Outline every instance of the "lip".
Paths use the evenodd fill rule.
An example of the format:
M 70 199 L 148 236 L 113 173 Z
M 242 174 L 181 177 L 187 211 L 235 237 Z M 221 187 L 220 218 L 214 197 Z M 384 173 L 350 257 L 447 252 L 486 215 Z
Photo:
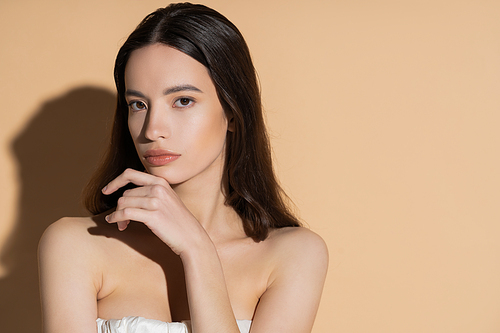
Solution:
M 158 149 L 153 149 L 146 151 L 144 155 L 143 154 L 144 159 L 148 162 L 148 164 L 155 166 L 160 166 L 165 165 L 178 159 L 181 155 L 168 150 Z

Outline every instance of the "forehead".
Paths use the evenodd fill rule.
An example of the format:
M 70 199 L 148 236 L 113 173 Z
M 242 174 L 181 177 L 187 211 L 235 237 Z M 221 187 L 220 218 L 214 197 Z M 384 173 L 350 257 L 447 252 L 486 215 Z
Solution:
M 163 44 L 157 43 L 133 51 L 130 56 L 125 69 L 125 84 L 127 89 L 163 89 L 173 85 L 186 84 L 190 84 L 199 88 L 203 91 L 210 90 L 215 90 L 207 69 L 206 67 L 191 57 L 176 49 Z

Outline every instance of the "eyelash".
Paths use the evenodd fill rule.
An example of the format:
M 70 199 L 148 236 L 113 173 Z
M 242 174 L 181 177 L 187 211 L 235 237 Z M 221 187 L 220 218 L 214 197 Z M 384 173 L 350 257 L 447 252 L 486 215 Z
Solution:
M 141 101 L 132 101 L 128 104 L 129 110 L 130 110 L 135 112 L 147 109 L 147 104 Z M 139 109 L 134 108 L 134 105 L 138 104 L 136 103 L 140 103 L 144 105 L 144 107 L 142 108 L 137 108 Z
M 194 102 L 195 101 L 191 98 L 187 97 L 180 97 L 174 101 L 173 107 L 178 108 L 186 108 L 191 107 Z M 147 104 L 142 101 L 131 101 L 128 105 L 129 110 L 136 112 L 140 111 L 148 109 L 147 108 Z M 187 105 L 177 104 L 182 102 L 181 101 L 187 101 L 188 103 Z M 140 103 L 144 106 L 141 108 L 136 105 Z
M 194 102 L 195 101 L 191 98 L 187 97 L 181 97 L 174 101 L 173 107 L 180 108 L 186 108 L 191 107 Z M 189 104 L 185 105 L 176 105 L 179 103 L 184 100 L 188 101 Z

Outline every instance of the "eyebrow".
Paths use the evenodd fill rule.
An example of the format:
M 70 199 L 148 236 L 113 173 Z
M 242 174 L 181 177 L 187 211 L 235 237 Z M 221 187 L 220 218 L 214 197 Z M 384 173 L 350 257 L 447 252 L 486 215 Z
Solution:
M 203 92 L 198 88 L 192 85 L 186 84 L 184 85 L 179 85 L 166 89 L 163 93 L 164 95 L 168 95 L 174 93 L 182 91 L 193 91 L 201 93 Z
M 168 88 L 163 92 L 164 95 L 168 95 L 174 93 L 182 91 L 193 91 L 201 93 L 203 93 L 200 89 L 192 85 L 186 84 L 184 85 L 179 85 Z M 125 90 L 125 95 L 130 96 L 135 96 L 143 98 L 146 98 L 146 96 L 140 92 L 135 90 L 129 89 Z

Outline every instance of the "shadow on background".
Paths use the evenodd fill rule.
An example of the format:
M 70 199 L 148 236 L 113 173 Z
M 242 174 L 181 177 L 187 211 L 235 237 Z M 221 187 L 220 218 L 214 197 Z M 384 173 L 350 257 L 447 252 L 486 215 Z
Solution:
M 81 87 L 70 91 L 64 95 L 45 102 L 25 128 L 12 142 L 12 151 L 17 159 L 20 185 L 20 196 L 18 202 L 18 212 L 15 228 L 0 259 L 4 263 L 10 273 L 0 281 L 0 327 L 2 332 L 41 332 L 41 317 L 38 284 L 37 249 L 39 239 L 48 225 L 64 216 L 79 216 L 87 215 L 81 204 L 81 192 L 99 160 L 105 145 L 111 117 L 114 110 L 115 100 L 114 94 L 107 90 L 93 87 Z

